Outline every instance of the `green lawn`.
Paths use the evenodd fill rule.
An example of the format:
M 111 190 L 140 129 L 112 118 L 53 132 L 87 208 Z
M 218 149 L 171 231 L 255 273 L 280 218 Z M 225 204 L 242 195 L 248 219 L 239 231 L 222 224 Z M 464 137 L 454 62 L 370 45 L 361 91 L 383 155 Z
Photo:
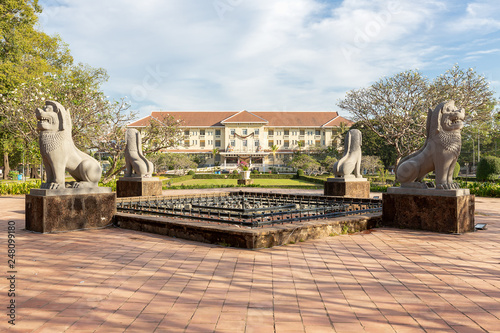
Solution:
M 297 179 L 254 179 L 254 185 L 268 186 L 272 185 L 283 186 L 292 186 L 296 185 L 311 186 L 318 186 L 318 184 L 311 183 L 303 180 Z M 183 181 L 172 183 L 172 185 L 208 185 L 237 185 L 237 179 L 192 179 Z

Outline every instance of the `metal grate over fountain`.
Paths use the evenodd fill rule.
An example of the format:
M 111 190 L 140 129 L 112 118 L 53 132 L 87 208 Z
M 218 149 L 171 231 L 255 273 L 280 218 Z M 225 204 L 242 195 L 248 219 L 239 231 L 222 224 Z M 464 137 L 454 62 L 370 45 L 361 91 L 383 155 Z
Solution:
M 347 198 L 327 196 L 298 195 L 271 193 L 241 192 L 177 196 L 117 198 L 117 212 L 177 218 L 182 219 L 238 225 L 253 228 L 286 223 L 302 222 L 310 220 L 323 219 L 352 215 L 380 212 L 382 208 L 382 200 L 372 199 Z

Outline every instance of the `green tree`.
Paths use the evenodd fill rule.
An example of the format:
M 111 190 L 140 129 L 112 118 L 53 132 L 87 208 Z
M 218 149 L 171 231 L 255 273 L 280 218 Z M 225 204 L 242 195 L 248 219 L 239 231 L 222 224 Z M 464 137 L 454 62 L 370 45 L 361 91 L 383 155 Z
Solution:
M 61 72 L 65 66 L 70 66 L 73 60 L 68 48 L 62 41 L 59 36 L 49 36 L 36 29 L 37 15 L 42 11 L 37 0 L 4 0 L 0 5 L 0 97 L 15 100 L 19 100 L 23 84 L 38 80 L 40 84 L 47 85 L 53 75 Z M 8 168 L 9 153 L 13 153 L 8 148 L 10 142 L 17 142 L 16 145 L 26 146 L 29 151 L 33 143 L 24 139 L 25 144 L 19 143 L 19 136 L 12 137 L 12 131 L 8 131 L 11 124 L 10 119 L 4 116 L 0 116 L 0 129 L 3 133 L 0 137 L 0 145 L 3 149 L 4 160 L 6 165 L 4 167 Z
M 276 152 L 278 151 L 279 147 L 278 145 L 273 145 L 272 144 L 271 149 L 273 156 L 273 167 L 275 166 L 276 158 Z
M 300 169 L 304 170 L 305 174 L 309 175 L 320 172 L 321 164 L 312 157 L 310 155 L 304 154 L 299 154 L 301 155 L 296 155 L 292 160 L 289 165 L 294 168 L 296 169 Z
M 395 147 L 389 144 L 381 137 L 371 130 L 370 126 L 366 126 L 364 121 L 360 121 L 351 126 L 351 129 L 357 129 L 361 131 L 362 135 L 362 144 L 361 148 L 363 156 L 378 156 L 381 160 L 385 168 L 387 169 L 390 167 L 395 165 L 396 159 L 396 154 Z M 378 124 L 372 124 L 372 127 L 378 128 Z M 369 122 L 375 122 L 375 120 L 369 120 Z

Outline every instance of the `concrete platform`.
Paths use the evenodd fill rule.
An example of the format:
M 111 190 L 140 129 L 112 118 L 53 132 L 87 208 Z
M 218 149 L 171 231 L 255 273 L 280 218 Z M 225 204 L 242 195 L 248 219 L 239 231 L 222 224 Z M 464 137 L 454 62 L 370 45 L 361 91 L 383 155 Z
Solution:
M 17 314 L 15 327 L 8 326 L 6 315 L 0 322 L 0 331 L 29 332 L 227 332 L 235 333 L 268 332 L 497 332 L 500 326 L 499 285 L 500 231 L 500 199 L 476 198 L 476 223 L 487 223 L 489 229 L 458 235 L 394 228 L 379 228 L 355 234 L 330 237 L 266 249 L 250 250 L 207 244 L 116 228 L 68 232 L 57 234 L 38 234 L 24 230 L 25 196 L 1 196 L 0 201 L 0 233 L 7 236 L 7 221 L 14 220 L 16 231 L 16 305 Z M 0 292 L 7 302 L 8 281 L 4 279 L 0 286 Z M 168 190 L 167 194 L 184 194 L 205 190 Z M 0 241 L 6 259 L 7 237 L 3 236 Z M 278 193 L 296 193 L 297 190 L 269 190 Z M 322 194 L 323 190 L 307 190 L 300 193 Z M 204 192 L 217 191 L 222 189 L 208 189 Z
M 355 198 L 370 198 L 370 184 L 368 180 L 363 178 L 328 178 L 324 185 L 324 195 L 337 196 Z
M 160 179 L 156 177 L 120 177 L 117 182 L 117 189 L 116 193 L 118 198 L 123 197 L 150 196 L 157 196 L 162 194 L 162 183 Z

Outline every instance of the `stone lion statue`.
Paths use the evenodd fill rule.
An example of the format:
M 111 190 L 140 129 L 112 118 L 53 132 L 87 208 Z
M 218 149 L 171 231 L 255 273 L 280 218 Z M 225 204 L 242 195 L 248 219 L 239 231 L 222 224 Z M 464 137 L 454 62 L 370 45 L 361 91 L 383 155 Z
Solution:
M 430 172 L 435 171 L 436 178 L 435 180 L 437 189 L 455 189 L 459 188 L 458 184 L 453 182 L 453 173 L 461 148 L 461 130 L 464 125 L 465 111 L 456 107 L 454 101 L 450 100 L 439 104 L 434 110 L 429 109 L 428 113 L 426 131 L 427 137 L 424 146 L 419 150 L 402 159 L 398 165 L 396 171 L 396 180 L 401 183 L 401 187 L 427 188 L 427 185 L 421 180 Z
M 141 135 L 138 130 L 130 128 L 126 132 L 126 142 L 125 155 L 126 171 L 125 176 L 128 177 L 138 176 L 139 177 L 149 177 L 153 174 L 154 167 L 153 163 L 145 158 L 142 152 L 142 140 Z
M 361 153 L 362 135 L 361 131 L 356 129 L 352 129 L 347 132 L 345 139 L 344 148 L 344 154 L 342 158 L 334 164 L 333 168 L 333 172 L 336 177 L 353 178 L 363 178 L 360 172 L 361 158 Z M 354 172 L 354 175 L 351 174 Z
M 72 126 L 70 114 L 62 105 L 57 102 L 51 101 L 46 101 L 44 109 L 36 108 L 37 127 L 39 131 L 39 144 L 42 157 L 46 172 L 47 178 L 46 182 L 41 185 L 41 189 L 57 189 L 66 187 L 65 178 L 65 173 L 67 170 L 76 181 L 66 184 L 72 188 L 84 188 L 97 187 L 101 176 L 101 168 L 99 164 L 95 159 L 79 150 L 74 144 L 71 134 Z

